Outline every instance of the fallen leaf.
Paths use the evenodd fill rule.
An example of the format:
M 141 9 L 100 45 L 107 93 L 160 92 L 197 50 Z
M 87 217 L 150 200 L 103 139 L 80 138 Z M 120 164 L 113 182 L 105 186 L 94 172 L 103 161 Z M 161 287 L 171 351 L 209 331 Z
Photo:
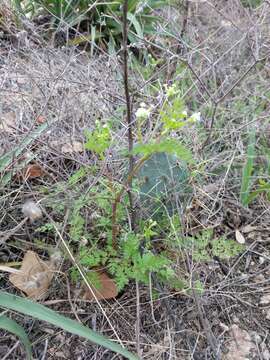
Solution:
M 38 124 L 42 124 L 46 122 L 46 120 L 44 116 L 43 115 L 39 115 L 36 119 L 36 123 Z
M 117 287 L 113 279 L 110 278 L 107 274 L 107 273 L 101 270 L 91 271 L 91 275 L 94 275 L 93 274 L 97 276 L 98 283 L 99 283 L 97 287 L 91 284 L 90 283 L 93 294 L 88 287 L 84 284 L 84 294 L 83 298 L 86 300 L 101 300 L 114 298 L 118 295 Z
M 259 274 L 253 277 L 253 282 L 256 283 L 260 283 L 266 281 L 266 280 L 263 274 Z
M 73 141 L 72 143 L 67 143 L 62 146 L 62 152 L 65 153 L 74 153 L 83 152 L 84 148 L 83 144 L 81 142 L 77 141 Z
M 235 237 L 237 242 L 241 244 L 245 244 L 246 240 L 245 242 L 245 238 L 238 229 L 237 231 L 236 229 L 235 233 Z
M 22 176 L 24 180 L 36 178 L 42 177 L 45 173 L 44 169 L 38 164 L 29 164 L 22 172 Z
M 257 230 L 257 227 L 253 226 L 249 224 L 245 226 L 241 229 L 242 233 L 249 233 Z
M 50 142 L 50 146 L 60 151 L 64 154 L 71 153 L 79 153 L 84 151 L 84 146 L 82 142 L 76 140 L 72 141 L 68 138 L 64 139 L 61 139 L 61 141 L 54 141 Z
M 5 133 L 13 134 L 16 128 L 16 113 L 11 111 L 3 115 L 3 116 L 0 120 L 0 131 L 7 132 Z
M 268 349 L 264 349 L 262 352 L 262 356 L 263 360 L 270 360 L 270 351 Z
M 265 305 L 270 303 L 270 293 L 263 295 L 260 300 L 260 304 Z
M 255 345 L 252 341 L 250 334 L 245 330 L 241 329 L 237 324 L 233 324 L 230 328 L 230 334 L 232 338 L 228 343 L 227 348 L 228 352 L 224 358 L 226 360 L 245 360 L 251 355 L 251 351 L 256 349 Z
M 31 251 L 27 251 L 23 259 L 22 264 L 20 269 L 20 273 L 12 274 L 9 277 L 10 282 L 17 288 L 25 293 L 29 298 L 37 300 L 43 299 L 46 294 L 52 280 L 54 272 L 50 262 L 46 262 L 40 259 L 40 258 L 35 252 Z
M 222 20 L 221 23 L 222 26 L 227 27 L 232 27 L 232 22 L 226 20 Z
M 265 318 L 268 320 L 270 320 L 270 311 L 269 307 L 266 311 Z

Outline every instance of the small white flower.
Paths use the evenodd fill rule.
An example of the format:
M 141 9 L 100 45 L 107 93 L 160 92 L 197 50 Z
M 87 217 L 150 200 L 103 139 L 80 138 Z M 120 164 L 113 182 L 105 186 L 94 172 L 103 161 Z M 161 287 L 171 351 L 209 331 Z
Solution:
M 136 118 L 140 120 L 145 120 L 149 117 L 151 110 L 152 109 L 146 109 L 145 107 L 142 107 L 138 108 L 138 109 L 135 114 Z
M 182 113 L 183 116 L 186 117 L 187 117 L 187 111 L 185 109 Z
M 201 120 L 201 113 L 199 112 L 195 113 L 189 118 L 190 121 L 195 122 L 200 122 Z

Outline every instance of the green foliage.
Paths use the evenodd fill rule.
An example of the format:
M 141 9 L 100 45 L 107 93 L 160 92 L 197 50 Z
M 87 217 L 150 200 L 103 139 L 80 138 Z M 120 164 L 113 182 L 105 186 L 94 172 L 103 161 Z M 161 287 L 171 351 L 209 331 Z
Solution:
M 21 0 L 12 0 L 14 5 L 19 12 L 28 16 L 35 17 L 41 14 L 47 14 L 51 16 L 51 27 L 56 29 L 64 23 L 73 28 L 80 26 L 91 29 L 89 35 L 77 36 L 71 42 L 71 44 L 79 44 L 88 40 L 92 41 L 103 40 L 109 44 L 109 48 L 119 47 L 121 43 L 122 33 L 122 26 L 120 20 L 122 16 L 122 0 L 99 2 L 92 0 Z M 147 34 L 155 34 L 155 24 L 161 19 L 157 16 L 152 16 L 153 9 L 161 8 L 167 4 L 167 1 L 149 0 L 145 1 L 137 0 L 129 0 L 128 5 L 128 13 L 129 29 L 128 38 L 131 44 L 138 43 L 138 38 L 142 38 Z
M 154 254 L 150 242 L 142 251 L 141 244 L 143 240 L 142 235 L 130 232 L 123 235 L 119 242 L 119 248 L 117 252 L 108 244 L 102 247 L 102 249 L 96 247 L 91 244 L 81 247 L 78 257 L 79 262 L 84 268 L 88 274 L 91 274 L 90 269 L 95 267 L 106 266 L 107 270 L 114 278 L 119 290 L 121 290 L 128 284 L 130 280 L 135 280 L 140 281 L 145 284 L 148 284 L 150 274 L 156 274 L 160 281 L 166 283 L 171 280 L 174 280 L 176 276 L 171 267 L 171 262 L 167 257 L 160 254 Z M 72 270 L 72 278 L 77 281 L 79 275 L 73 267 Z M 149 232 L 147 236 L 151 236 Z
M 175 138 L 175 133 L 188 124 L 195 121 L 199 114 L 193 114 L 189 119 L 184 107 L 179 89 L 176 83 L 171 86 L 166 88 L 166 100 L 160 112 L 161 129 L 157 138 L 149 140 L 147 143 L 140 142 L 134 146 L 133 155 L 141 154 L 146 158 L 136 175 L 139 183 L 138 188 L 142 205 L 155 212 L 163 207 L 168 211 L 170 215 L 178 209 L 184 209 L 192 193 L 191 187 L 189 186 L 190 174 L 187 167 L 187 163 L 194 163 L 191 151 L 187 148 L 179 138 L 179 134 Z M 144 108 L 139 108 L 136 114 L 146 114 L 149 109 Z M 137 116 L 137 122 L 141 120 Z M 161 215 L 159 210 L 158 215 Z
M 36 228 L 35 232 L 39 232 L 43 233 L 55 231 L 53 230 L 55 229 L 53 224 L 49 223 L 47 223 L 43 225 L 37 228 Z
M 69 221 L 70 229 L 69 233 L 70 237 L 73 241 L 80 241 L 82 237 L 84 229 L 85 221 L 81 214 L 80 213 L 81 208 L 77 208 L 77 210 L 73 210 Z
M 134 155 L 139 154 L 143 154 L 144 156 L 148 156 L 153 154 L 160 153 L 174 154 L 175 155 L 180 159 L 188 162 L 192 162 L 192 155 L 190 151 L 178 141 L 175 139 L 171 139 L 167 138 L 159 142 L 154 142 L 152 141 L 146 144 L 139 144 L 134 147 L 133 153 Z
M 101 159 L 104 159 L 104 153 L 109 147 L 111 143 L 111 134 L 110 129 L 108 125 L 103 125 L 103 126 L 98 122 L 96 122 L 96 129 L 92 132 L 88 131 L 85 131 L 86 140 L 85 144 L 85 148 L 94 152 L 98 154 L 99 155 Z
M 81 194 L 80 188 L 90 172 L 86 168 L 82 168 L 72 175 L 61 191 L 65 197 L 70 193 L 67 199 L 62 201 L 62 206 L 66 202 L 70 212 L 67 223 L 70 239 L 80 244 L 77 254 L 77 260 L 87 274 L 91 274 L 91 269 L 105 267 L 114 278 L 120 290 L 132 280 L 136 280 L 148 285 L 150 275 L 154 274 L 161 282 L 169 283 L 176 288 L 182 289 L 186 287 L 185 282 L 178 278 L 173 270 L 171 260 L 167 253 L 157 252 L 151 241 L 154 237 L 163 238 L 155 220 L 142 221 L 139 232 L 135 234 L 128 227 L 126 214 L 127 196 L 122 197 L 117 209 L 117 223 L 120 229 L 117 249 L 112 246 L 112 205 L 116 194 L 122 187 L 103 178 L 96 184 Z M 178 209 L 184 209 L 193 192 L 189 185 L 190 175 L 187 164 L 193 162 L 192 155 L 189 149 L 174 137 L 173 133 L 191 121 L 183 109 L 183 104 L 176 86 L 171 86 L 167 91 L 167 99 L 160 114 L 161 129 L 158 137 L 145 144 L 141 142 L 133 150 L 134 155 L 141 155 L 142 164 L 136 174 L 141 204 L 154 211 L 157 219 L 163 218 L 166 226 L 170 225 L 169 214 L 176 213 Z M 86 137 L 85 148 L 94 152 L 102 159 L 112 142 L 110 128 L 98 123 L 94 131 L 85 133 Z M 142 122 L 150 116 L 151 110 L 142 105 L 135 114 Z M 86 222 L 86 214 L 90 212 L 95 216 L 91 216 L 91 234 L 89 230 L 89 226 Z M 79 274 L 77 270 L 72 267 L 71 274 L 73 281 L 77 281 Z
M 212 250 L 212 255 L 217 257 L 221 259 L 225 259 L 225 260 L 236 256 L 240 253 L 244 251 L 245 247 L 242 245 L 233 240 L 227 238 L 223 236 L 219 237 L 221 238 L 215 239 L 211 242 Z
M 256 156 L 258 160 L 257 162 L 254 161 L 253 166 L 251 180 L 252 187 L 250 186 L 249 190 L 246 195 L 245 199 L 248 206 L 252 202 L 259 196 L 263 196 L 266 200 L 270 201 L 270 152 L 268 142 L 267 140 L 262 138 L 258 143 L 256 147 Z M 264 161 L 259 161 L 260 157 Z
M 193 285 L 194 292 L 195 290 L 200 296 L 203 295 L 204 291 L 204 287 L 201 281 L 200 280 L 196 280 Z
M 242 176 L 242 180 L 240 194 L 240 200 L 243 205 L 246 206 L 249 204 L 249 196 L 250 190 L 253 180 L 252 175 L 254 168 L 255 146 L 255 132 L 254 130 L 250 132 L 249 141 L 247 152 L 247 156 L 245 165 L 244 166 Z
M 186 125 L 186 121 L 185 120 L 187 116 L 184 110 L 184 106 L 183 101 L 180 97 L 176 96 L 171 102 L 167 102 L 164 106 L 160 113 L 161 115 L 161 120 L 164 124 L 163 126 L 165 130 L 177 130 Z M 175 89 L 172 87 L 167 90 L 168 97 L 170 97 L 178 94 Z
M 263 0 L 241 0 L 241 2 L 244 7 L 251 8 L 257 8 L 259 6 L 263 3 Z
M 265 194 L 268 201 L 270 201 L 270 184 L 269 182 L 264 180 L 265 179 L 259 179 L 255 190 L 251 192 L 250 193 L 247 200 L 248 200 L 248 203 L 252 202 L 257 196 L 261 194 Z
M 77 256 L 77 260 L 84 269 L 91 284 L 98 285 L 98 279 L 94 279 L 91 269 L 101 267 L 106 267 L 111 275 L 113 275 L 119 289 L 123 289 L 124 286 L 128 284 L 130 280 L 137 279 L 147 284 L 149 280 L 149 274 L 154 273 L 163 281 L 173 278 L 173 273 L 170 267 L 170 261 L 162 255 L 153 253 L 150 245 L 142 255 L 140 245 L 144 240 L 150 243 L 150 239 L 155 235 L 155 222 L 148 222 L 143 224 L 140 234 L 136 235 L 127 231 L 126 224 L 126 219 L 125 200 L 119 204 L 117 221 L 122 228 L 122 235 L 119 241 L 119 247 L 117 250 L 112 247 L 111 242 L 111 226 L 112 204 L 117 187 L 111 188 L 108 180 L 102 179 L 97 185 L 92 187 L 85 193 L 81 195 L 78 187 L 83 178 L 82 176 L 78 182 L 68 181 L 69 185 L 69 190 L 72 194 L 72 206 L 69 202 L 69 195 L 66 199 L 62 199 L 62 204 L 67 203 L 70 209 L 70 215 L 67 222 L 68 230 L 70 239 L 80 244 Z M 91 222 L 91 234 L 86 227 L 85 218 L 83 214 L 88 208 L 94 216 Z M 72 280 L 76 282 L 80 278 L 78 270 L 72 266 L 70 273 Z M 50 231 L 50 224 L 40 230 Z M 82 245 L 82 239 L 87 240 L 87 245 Z M 67 193 L 66 186 L 61 190 Z M 84 172 L 79 171 L 75 174 L 83 174 Z M 72 179 L 77 178 L 77 176 L 72 176 Z M 55 199 L 55 194 L 50 195 Z
M 42 305 L 23 298 L 0 291 L 0 306 L 3 308 L 19 312 L 23 314 L 49 323 L 71 333 L 85 338 L 93 343 L 100 345 L 117 353 L 121 354 L 128 359 L 133 360 L 139 360 L 136 356 L 129 352 L 121 346 L 103 336 L 84 326 L 78 322 L 65 317 L 50 309 Z M 7 328 L 8 326 L 11 331 L 11 326 L 21 338 L 21 340 L 24 339 L 24 344 L 28 346 L 24 334 L 19 327 L 15 328 L 11 323 L 5 323 Z M 2 317 L 2 326 L 4 321 Z M 0 321 L 0 327 L 1 325 L 1 319 Z
M 198 262 L 203 261 L 211 261 L 215 257 L 226 260 L 232 257 L 236 256 L 240 253 L 244 251 L 245 247 L 233 240 L 227 239 L 226 237 L 222 236 L 218 238 L 213 238 L 213 233 L 212 229 L 206 229 L 199 234 L 195 237 L 189 237 L 183 240 L 182 247 L 189 250 L 192 255 L 193 260 Z
M 115 275 L 117 283 L 123 286 L 128 283 L 129 279 L 135 279 L 144 283 L 144 284 L 148 284 L 150 273 L 154 273 L 162 280 L 172 278 L 175 276 L 170 266 L 170 260 L 160 254 L 154 254 L 151 250 L 150 246 L 146 246 L 145 250 L 140 249 L 141 241 L 142 241 L 140 235 L 129 233 L 121 240 L 122 249 L 121 249 L 123 258 L 122 263 L 112 262 L 109 263 L 109 270 Z
M 98 290 L 101 289 L 102 284 L 101 284 L 99 276 L 97 272 L 93 271 L 89 271 L 85 273 L 85 276 L 87 280 L 94 288 Z M 70 270 L 70 275 L 72 282 L 76 284 L 80 278 L 81 276 L 79 271 L 77 267 L 72 267 Z M 84 259 L 83 257 L 82 259 Z
M 71 186 L 73 186 L 80 182 L 80 180 L 82 180 L 87 175 L 87 171 L 86 167 L 82 166 L 84 167 L 82 167 L 72 175 L 70 176 L 68 180 L 68 184 Z

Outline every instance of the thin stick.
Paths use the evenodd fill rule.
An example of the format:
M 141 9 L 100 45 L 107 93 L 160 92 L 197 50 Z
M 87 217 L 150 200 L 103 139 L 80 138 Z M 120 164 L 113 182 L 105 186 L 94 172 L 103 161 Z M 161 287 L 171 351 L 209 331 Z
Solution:
M 25 217 L 21 222 L 12 229 L 4 232 L 0 232 L 0 244 L 2 244 L 4 243 L 19 230 L 21 229 L 24 224 L 25 224 L 28 219 L 28 217 Z
M 123 50 L 124 82 L 126 105 L 126 119 L 128 130 L 128 139 L 129 161 L 129 170 L 128 177 L 124 185 L 120 191 L 116 195 L 114 201 L 112 205 L 112 243 L 114 248 L 116 248 L 116 239 L 118 231 L 116 222 L 117 214 L 117 207 L 125 190 L 127 191 L 129 199 L 130 211 L 131 229 L 135 231 L 136 221 L 136 213 L 134 207 L 133 197 L 132 190 L 132 183 L 133 177 L 139 167 L 135 163 L 134 157 L 132 153 L 134 143 L 133 136 L 133 127 L 132 118 L 131 101 L 129 89 L 128 64 L 128 47 L 127 43 L 128 39 L 128 25 L 127 21 L 128 5 L 128 0 L 125 0 L 123 6 Z M 141 160 L 138 165 L 141 166 Z
M 124 77 L 124 82 L 126 105 L 126 120 L 128 128 L 128 138 L 129 160 L 129 173 L 133 173 L 134 163 L 134 157 L 132 153 L 134 141 L 133 140 L 133 128 L 132 119 L 131 102 L 129 90 L 128 65 L 128 48 L 127 44 L 128 40 L 128 25 L 127 21 L 128 5 L 128 0 L 125 0 L 123 6 L 123 55 Z M 136 229 L 135 228 L 136 220 L 135 210 L 133 204 L 132 183 L 132 179 L 131 177 L 127 193 L 128 193 L 130 209 L 131 225 L 132 230 Z
M 137 162 L 130 173 L 128 175 L 127 179 L 125 183 L 122 187 L 120 191 L 116 194 L 112 207 L 112 242 L 114 249 L 116 246 L 116 239 L 118 231 L 117 224 L 116 225 L 117 212 L 117 208 L 122 196 L 125 191 L 126 190 L 130 189 L 133 177 L 134 177 L 144 163 L 150 156 L 151 155 L 146 155 Z
M 139 283 L 140 282 L 136 281 L 136 348 L 139 358 L 141 358 L 141 354 L 140 337 L 140 294 Z
M 192 279 L 192 290 L 193 296 L 198 313 L 200 322 L 205 334 L 208 343 L 210 347 L 215 355 L 215 360 L 220 360 L 219 345 L 212 331 L 211 325 L 209 321 L 201 304 L 201 302 L 194 286 L 194 282 L 195 274 L 193 274 Z

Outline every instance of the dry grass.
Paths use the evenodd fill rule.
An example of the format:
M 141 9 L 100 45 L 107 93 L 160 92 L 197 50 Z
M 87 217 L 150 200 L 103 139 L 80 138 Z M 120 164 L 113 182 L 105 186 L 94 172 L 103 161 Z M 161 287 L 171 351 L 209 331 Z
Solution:
M 162 76 L 176 78 L 189 83 L 185 90 L 185 100 L 190 112 L 201 111 L 203 122 L 188 129 L 184 135 L 198 163 L 205 164 L 199 179 L 194 186 L 194 197 L 185 216 L 184 234 L 198 234 L 202 229 L 213 228 L 217 236 L 224 234 L 234 239 L 235 229 L 240 229 L 246 238 L 246 251 L 235 259 L 224 262 L 216 260 L 206 263 L 193 263 L 188 256 L 185 265 L 179 261 L 177 266 L 190 282 L 195 274 L 204 286 L 203 296 L 197 298 L 194 294 L 173 293 L 166 289 L 156 289 L 161 293 L 156 301 L 149 288 L 140 286 L 140 299 L 133 283 L 114 301 L 101 302 L 102 312 L 98 304 L 82 301 L 73 287 L 61 275 L 57 276 L 45 302 L 56 310 L 75 318 L 115 340 L 115 331 L 123 343 L 132 350 L 136 349 L 135 326 L 139 302 L 140 318 L 140 347 L 143 359 L 219 359 L 226 351 L 226 343 L 230 338 L 229 326 L 236 324 L 249 332 L 254 343 L 253 358 L 267 360 L 270 346 L 269 331 L 269 304 L 261 304 L 262 295 L 269 294 L 269 203 L 261 196 L 247 210 L 239 202 L 239 192 L 241 181 L 241 170 L 245 159 L 247 132 L 252 126 L 256 130 L 257 144 L 269 142 L 269 82 L 270 66 L 269 59 L 270 45 L 269 41 L 270 5 L 266 0 L 256 9 L 250 10 L 242 6 L 240 0 L 218 1 L 189 1 L 186 11 L 164 13 L 166 27 L 169 32 L 173 29 L 173 40 L 159 40 L 158 49 L 152 44 L 152 49 L 165 60 L 165 65 L 158 69 L 152 80 L 146 82 L 138 75 L 131 81 L 136 98 L 157 106 L 161 100 L 150 96 L 147 90 L 152 81 L 156 85 Z M 117 150 L 125 145 L 126 132 L 119 109 L 125 105 L 120 65 L 117 57 L 103 55 L 91 58 L 86 52 L 74 49 L 43 47 L 38 29 L 32 24 L 32 30 L 26 37 L 23 29 L 17 30 L 9 25 L 12 14 L 6 7 L 0 11 L 8 21 L 0 22 L 6 36 L 0 39 L 0 90 L 1 100 L 0 117 L 3 122 L 9 113 L 11 124 L 8 131 L 0 127 L 0 156 L 17 146 L 41 119 L 48 123 L 48 130 L 27 150 L 35 155 L 35 159 L 46 171 L 45 178 L 23 181 L 14 178 L 0 193 L 1 232 L 14 227 L 23 219 L 19 208 L 26 197 L 35 198 L 45 205 L 48 195 L 39 193 L 41 185 L 49 190 L 58 182 L 65 181 L 79 166 L 97 164 L 97 160 L 84 151 L 63 152 L 62 143 L 84 142 L 83 129 L 93 129 L 96 120 L 105 121 L 112 118 L 120 130 L 114 131 L 117 145 L 103 165 L 121 180 L 122 166 Z M 88 344 L 81 339 L 61 332 L 32 320 L 17 317 L 31 335 L 36 359 L 121 359 L 102 349 Z M 23 228 L 0 248 L 0 262 L 18 261 L 26 249 L 35 249 L 44 255 L 48 254 L 35 239 L 34 227 L 30 225 Z M 10 347 L 8 359 L 19 359 L 23 356 L 20 344 L 4 332 L 0 342 L 0 354 L 5 354 Z M 1 289 L 13 291 L 6 276 L 0 275 Z M 51 247 L 59 247 L 59 237 L 41 239 Z M 178 75 L 174 73 L 175 62 L 184 64 L 184 71 Z M 61 221 L 61 236 L 68 236 L 64 217 Z M 64 263 L 60 270 L 66 273 L 69 265 Z M 85 216 L 90 217 L 93 209 L 89 208 Z M 252 226 L 252 230 L 245 233 L 247 225 Z M 88 186 L 98 179 L 89 179 Z

